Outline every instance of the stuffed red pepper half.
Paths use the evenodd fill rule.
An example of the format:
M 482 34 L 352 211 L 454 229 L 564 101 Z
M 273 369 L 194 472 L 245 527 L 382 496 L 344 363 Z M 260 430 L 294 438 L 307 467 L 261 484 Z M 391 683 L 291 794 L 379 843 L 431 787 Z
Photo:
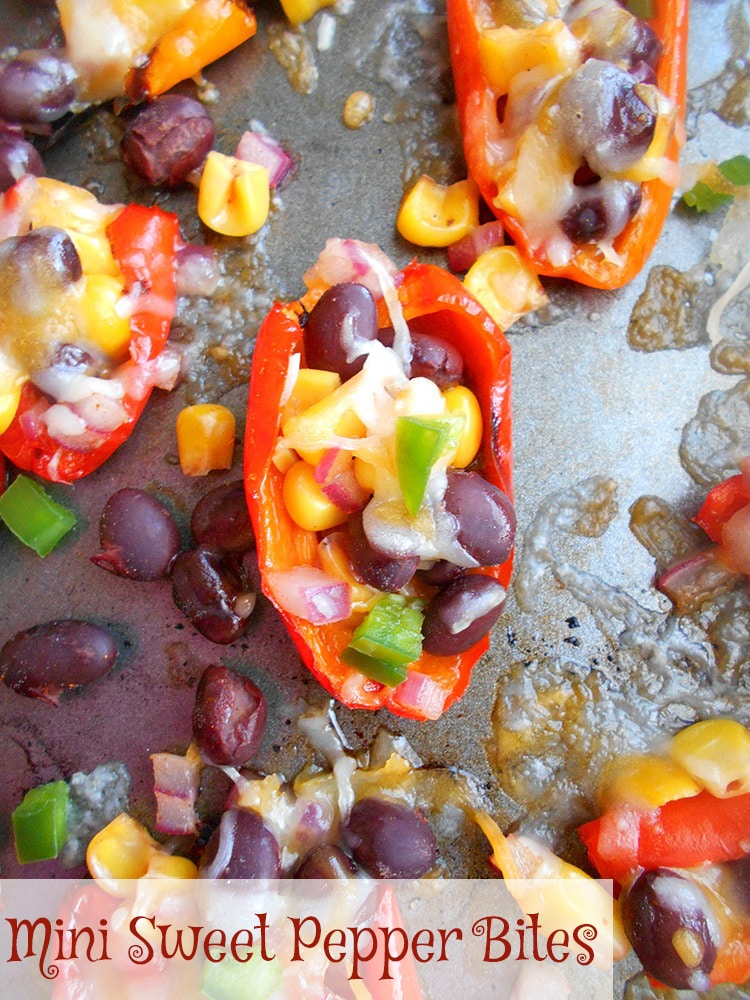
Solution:
M 736 720 L 720 718 L 698 722 L 679 733 L 656 753 L 631 755 L 617 762 L 605 781 L 601 795 L 603 815 L 578 829 L 591 861 L 602 878 L 611 878 L 622 887 L 618 902 L 625 931 L 646 972 L 655 981 L 677 990 L 705 991 L 720 983 L 745 984 L 750 976 L 750 732 Z
M 180 243 L 177 217 L 158 208 L 100 204 L 90 192 L 57 181 L 28 175 L 3 195 L 0 205 L 0 299 L 3 321 L 0 337 L 0 450 L 17 466 L 53 481 L 72 482 L 97 468 L 130 434 L 154 386 L 172 388 L 180 372 L 179 357 L 165 347 L 175 307 L 175 260 Z
M 245 457 L 247 498 L 256 533 L 263 588 L 281 614 L 306 664 L 334 696 L 351 708 L 387 709 L 410 718 L 435 719 L 466 690 L 473 665 L 488 646 L 490 629 L 504 609 L 515 528 L 511 476 L 510 349 L 502 333 L 456 278 L 436 267 L 414 262 L 399 273 L 378 248 L 351 240 L 330 240 L 316 265 L 304 275 L 308 292 L 299 303 L 276 304 L 259 331 L 251 377 Z
M 654 0 L 649 20 L 638 19 L 616 0 L 558 0 L 538 5 L 529 0 L 447 0 L 448 24 L 453 67 L 467 167 L 489 206 L 503 222 L 525 256 L 541 274 L 568 278 L 599 288 L 618 288 L 637 275 L 659 236 L 678 178 L 677 159 L 682 141 L 687 30 L 687 0 Z

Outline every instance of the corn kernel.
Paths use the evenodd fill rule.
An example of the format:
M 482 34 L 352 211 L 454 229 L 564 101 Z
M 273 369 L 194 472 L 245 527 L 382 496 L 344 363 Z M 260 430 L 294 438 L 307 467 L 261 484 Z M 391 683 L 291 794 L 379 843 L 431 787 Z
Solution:
M 470 179 L 447 185 L 440 184 L 423 174 L 402 201 L 397 218 L 397 230 L 409 242 L 426 247 L 445 247 L 459 240 L 478 226 L 478 190 L 475 183 Z
M 464 278 L 464 286 L 476 298 L 502 330 L 506 330 L 523 314 L 547 304 L 548 300 L 537 275 L 523 259 L 516 248 L 511 246 L 497 246 L 486 251 L 476 260 Z
M 479 56 L 484 74 L 491 84 L 502 94 L 507 94 L 512 80 L 520 74 L 541 66 L 545 67 L 552 76 L 574 69 L 580 62 L 580 43 L 562 20 L 553 19 L 530 28 L 514 28 L 506 25 L 484 32 L 479 39 Z
M 376 475 L 377 471 L 375 465 L 359 456 L 355 456 L 354 461 L 354 475 L 359 485 L 370 493 L 374 493 L 376 486 Z
M 168 854 L 162 851 L 155 851 L 150 857 L 146 874 L 148 877 L 155 878 L 184 879 L 193 879 L 198 877 L 198 872 L 196 864 L 188 859 L 180 856 Z
M 624 804 L 644 809 L 654 809 L 674 800 L 691 797 L 700 793 L 701 788 L 685 770 L 673 761 L 650 754 L 634 754 L 621 759 L 605 775 L 599 798 L 603 810 Z
M 294 450 L 285 445 L 282 438 L 278 438 L 275 445 L 271 460 L 274 466 L 284 475 L 298 459 L 299 457 Z
M 95 343 L 108 355 L 118 361 L 127 354 L 132 335 L 129 318 L 118 313 L 117 308 L 124 291 L 124 283 L 118 278 L 102 274 L 90 274 L 85 277 L 81 307 L 85 330 L 89 339 Z
M 14 418 L 18 409 L 22 388 L 27 378 L 22 377 L 18 377 L 14 384 L 12 379 L 0 389 L 0 434 L 4 432 L 10 425 Z
M 638 183 L 642 183 L 663 175 L 665 167 L 665 157 L 668 144 L 674 128 L 676 117 L 676 109 L 671 108 L 658 111 L 652 142 L 644 155 L 627 169 L 616 176 Z
M 206 160 L 199 185 L 198 204 L 198 214 L 203 223 L 213 230 L 226 236 L 241 237 L 257 232 L 267 221 L 270 205 L 269 171 L 261 165 L 211 151 Z
M 281 408 L 280 420 L 282 426 L 291 418 L 299 415 L 313 405 L 326 397 L 341 385 L 341 377 L 335 372 L 310 368 L 300 368 L 290 395 Z
M 471 463 L 478 453 L 482 438 L 483 428 L 482 414 L 477 398 L 467 387 L 459 385 L 447 389 L 443 395 L 449 415 L 463 418 L 463 426 L 458 446 L 449 464 L 458 468 L 465 468 Z
M 706 790 L 718 798 L 727 798 L 750 792 L 750 732 L 738 722 L 728 719 L 713 719 L 696 723 L 676 735 L 669 746 L 670 757 L 680 765 Z
M 204 475 L 213 470 L 230 469 L 232 464 L 235 436 L 235 420 L 231 411 L 219 404 L 197 404 L 183 408 L 177 416 L 176 429 L 179 459 L 183 475 Z
M 353 438 L 363 437 L 366 432 L 366 427 L 350 407 L 356 395 L 356 387 L 359 383 L 358 375 L 296 416 L 292 417 L 281 426 L 287 444 L 295 449 L 305 461 L 312 465 L 317 465 L 329 444 L 330 439 L 338 436 Z
M 292 24 L 297 25 L 304 23 L 313 17 L 315 13 L 327 6 L 331 6 L 337 0 L 281 0 L 281 5 L 287 18 Z
M 142 877 L 147 871 L 152 853 L 160 847 L 143 825 L 125 813 L 121 813 L 93 837 L 87 849 L 86 860 L 89 871 L 93 878 L 104 880 L 136 879 Z
M 285 475 L 283 485 L 283 498 L 289 515 L 299 527 L 312 531 L 322 531 L 344 523 L 347 519 L 347 513 L 333 503 L 324 493 L 314 477 L 314 467 L 307 462 L 299 461 L 294 464 Z

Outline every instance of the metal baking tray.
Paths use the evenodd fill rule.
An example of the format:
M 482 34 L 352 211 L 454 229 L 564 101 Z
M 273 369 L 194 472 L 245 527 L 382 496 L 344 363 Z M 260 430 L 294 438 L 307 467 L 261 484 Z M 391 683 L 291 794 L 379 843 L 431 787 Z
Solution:
M 175 465 L 174 417 L 186 400 L 223 401 L 235 411 L 241 441 L 247 395 L 246 376 L 254 334 L 271 300 L 300 295 L 302 274 L 332 235 L 378 243 L 401 266 L 416 254 L 396 233 L 395 216 L 404 188 L 423 171 L 442 181 L 466 175 L 454 110 L 442 0 L 359 0 L 326 11 L 336 30 L 326 49 L 320 14 L 293 36 L 305 45 L 318 83 L 304 94 L 275 58 L 269 43 L 286 30 L 280 7 L 269 0 L 258 5 L 259 34 L 204 73 L 214 90 L 218 149 L 229 154 L 251 121 L 259 122 L 291 151 L 297 167 L 276 198 L 270 221 L 258 236 L 241 242 L 215 238 L 200 228 L 193 189 L 153 193 L 128 174 L 117 153 L 121 124 L 109 108 L 79 117 L 45 155 L 49 175 L 88 187 L 105 201 L 154 201 L 179 213 L 185 238 L 213 242 L 225 274 L 215 302 L 185 304 L 175 333 L 194 359 L 191 379 L 171 394 L 156 392 L 130 440 L 96 473 L 72 487 L 52 486 L 49 492 L 75 510 L 79 524 L 44 561 L 0 530 L 0 642 L 39 621 L 77 616 L 110 625 L 122 639 L 121 663 L 109 677 L 64 697 L 58 709 L 0 687 L 0 866 L 4 876 L 64 876 L 54 864 L 19 869 L 9 837 L 9 815 L 28 787 L 119 759 L 131 770 L 133 807 L 146 818 L 152 809 L 150 752 L 186 748 L 195 683 L 207 664 L 220 662 L 246 670 L 268 695 L 270 722 L 257 767 L 292 775 L 310 753 L 294 722 L 306 705 L 325 705 L 328 697 L 305 670 L 271 605 L 261 598 L 243 639 L 224 648 L 197 634 L 173 604 L 169 582 L 134 583 L 105 574 L 88 560 L 98 546 L 98 519 L 106 499 L 121 486 L 150 487 L 169 502 L 186 532 L 193 503 L 211 486 L 241 476 L 241 447 L 231 473 L 190 480 Z M 573 826 L 591 815 L 597 773 L 616 753 L 649 745 L 702 714 L 723 710 L 749 721 L 748 649 L 728 668 L 711 645 L 710 622 L 676 621 L 652 585 L 655 561 L 630 532 L 628 510 L 641 495 L 658 495 L 685 515 L 693 512 L 707 485 L 731 471 L 750 448 L 750 394 L 741 375 L 714 371 L 704 330 L 707 307 L 734 274 L 708 259 L 727 212 L 701 218 L 676 207 L 644 272 L 621 292 L 602 292 L 549 281 L 550 307 L 511 329 L 520 599 L 514 591 L 466 696 L 437 722 L 420 724 L 382 714 L 336 712 L 351 745 L 361 748 L 381 725 L 406 736 L 423 761 L 466 769 L 476 776 L 502 822 L 535 833 L 580 862 Z M 683 163 L 725 158 L 748 148 L 747 21 L 739 2 L 694 0 L 690 24 L 688 138 Z M 632 310 L 657 265 L 689 273 L 684 302 L 695 347 L 635 350 L 627 333 Z M 13 2 L 0 26 L 0 45 L 44 41 L 51 8 Z M 342 124 L 343 102 L 357 89 L 375 97 L 374 118 L 354 132 Z M 462 874 L 490 876 L 485 844 L 476 835 Z M 211 358 L 218 344 L 240 358 L 234 369 Z M 713 410 L 696 421 L 700 400 L 713 391 Z M 417 255 L 443 263 L 441 251 Z M 737 615 L 749 613 L 739 597 Z

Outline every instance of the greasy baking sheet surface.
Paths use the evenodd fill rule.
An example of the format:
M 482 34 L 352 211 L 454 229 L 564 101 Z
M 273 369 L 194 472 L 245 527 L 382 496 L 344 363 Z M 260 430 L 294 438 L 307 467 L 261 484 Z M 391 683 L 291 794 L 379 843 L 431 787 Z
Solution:
M 271 606 L 261 598 L 242 642 L 216 647 L 195 632 L 172 603 L 169 583 L 139 584 L 106 575 L 88 560 L 98 547 L 98 517 L 107 498 L 123 485 L 153 489 L 172 505 L 186 531 L 193 502 L 228 474 L 187 480 L 175 464 L 174 417 L 187 398 L 227 402 L 243 427 L 246 398 L 244 368 L 260 318 L 273 297 L 296 297 L 302 277 L 330 235 L 348 236 L 379 244 L 402 266 L 415 254 L 395 233 L 394 220 L 404 186 L 423 170 L 440 180 L 457 180 L 464 171 L 451 99 L 443 5 L 437 0 L 356 0 L 349 14 L 335 14 L 336 31 L 330 51 L 316 50 L 317 18 L 301 34 L 310 44 L 319 82 L 309 95 L 296 91 L 269 49 L 269 37 L 283 27 L 280 11 L 271 1 L 258 5 L 259 33 L 205 74 L 216 87 L 217 149 L 231 153 L 249 121 L 259 121 L 293 153 L 298 167 L 282 189 L 266 229 L 253 241 L 214 241 L 226 272 L 217 301 L 185 307 L 178 332 L 195 361 L 192 382 L 170 395 L 156 392 L 132 437 L 101 470 L 73 488 L 54 486 L 51 494 L 75 509 L 79 526 L 43 561 L 0 530 L 0 641 L 38 622 L 73 615 L 110 625 L 124 641 L 121 662 L 111 676 L 63 699 L 59 709 L 0 688 L 0 855 L 3 875 L 19 875 L 9 838 L 9 814 L 27 788 L 112 759 L 126 761 L 133 779 L 132 803 L 140 816 L 152 810 L 150 752 L 187 747 L 194 685 L 207 664 L 221 662 L 246 670 L 268 695 L 271 721 L 257 766 L 291 774 L 308 752 L 293 723 L 305 703 L 326 704 L 325 692 L 307 675 Z M 524 593 L 522 611 L 513 592 L 489 653 L 477 668 L 468 694 L 437 723 L 418 725 L 399 719 L 337 711 L 352 745 L 361 746 L 382 723 L 406 735 L 425 762 L 462 766 L 477 775 L 504 821 L 516 820 L 577 857 L 575 843 L 564 831 L 590 814 L 594 771 L 617 750 L 639 748 L 708 711 L 733 711 L 748 721 L 747 654 L 741 651 L 730 672 L 718 665 L 704 623 L 675 622 L 652 587 L 654 561 L 628 530 L 628 509 L 641 494 L 657 494 L 689 515 L 704 491 L 750 449 L 749 397 L 743 380 L 714 372 L 705 341 L 685 350 L 635 351 L 628 342 L 628 320 L 653 265 L 669 265 L 694 276 L 697 320 L 731 273 L 703 264 L 725 217 L 699 218 L 675 209 L 649 265 L 629 288 L 613 294 L 550 283 L 551 309 L 513 330 L 516 493 L 520 542 L 530 530 L 549 543 L 535 593 Z M 733 59 L 747 51 L 747 26 L 737 3 L 696 0 L 691 15 L 689 139 L 683 162 L 728 157 L 748 148 L 747 106 L 731 89 L 741 86 Z M 106 110 L 76 124 L 46 158 L 49 175 L 89 186 L 106 201 L 148 200 L 154 196 L 126 173 L 116 153 L 120 126 Z M 37 5 L 10 4 L 0 43 L 45 36 Z M 376 96 L 375 118 L 356 132 L 345 129 L 340 116 L 345 100 L 356 89 Z M 157 203 L 179 211 L 187 239 L 207 239 L 195 217 L 195 192 L 158 193 Z M 697 427 L 698 444 L 680 448 L 683 429 L 696 415 L 700 398 L 713 389 L 721 393 L 718 419 Z M 220 343 L 242 356 L 238 374 L 206 357 L 206 348 Z M 466 873 L 490 874 L 479 839 Z M 587 525 L 563 523 L 571 503 L 590 515 Z M 52 865 L 35 867 L 34 876 L 56 873 Z M 242 473 L 239 446 L 231 478 Z M 702 487 L 693 478 L 698 465 L 705 473 Z

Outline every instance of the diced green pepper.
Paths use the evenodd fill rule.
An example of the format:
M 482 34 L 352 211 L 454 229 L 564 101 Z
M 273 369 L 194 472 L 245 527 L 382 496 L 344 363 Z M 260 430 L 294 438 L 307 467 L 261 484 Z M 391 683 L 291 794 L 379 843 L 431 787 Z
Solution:
M 396 469 L 403 500 L 408 512 L 414 517 L 423 501 L 432 468 L 439 457 L 451 444 L 456 444 L 461 430 L 462 418 L 422 418 L 410 416 L 402 416 L 397 419 L 395 442 L 395 453 Z
M 64 781 L 60 780 L 30 789 L 20 804 L 12 813 L 12 821 L 17 859 L 22 864 L 56 858 L 68 835 L 68 811 L 69 785 Z
M 422 650 L 422 636 L 421 631 L 423 616 L 420 601 L 409 601 L 401 595 L 389 594 L 381 598 L 354 632 L 350 644 L 341 652 L 342 660 L 367 676 L 390 687 L 395 687 L 406 679 L 408 672 L 406 668 L 420 657 Z
M 718 192 L 703 181 L 698 181 L 694 186 L 683 194 L 682 199 L 687 206 L 698 212 L 705 213 L 711 212 L 733 201 L 733 194 Z
M 206 962 L 202 973 L 200 987 L 202 995 L 209 1000 L 267 1000 L 281 985 L 283 977 L 282 965 L 278 960 L 264 961 L 259 954 L 255 954 L 246 962 L 239 962 L 229 956 L 218 962 Z
M 626 8 L 633 16 L 643 20 L 649 20 L 653 18 L 655 13 L 653 0 L 627 0 Z
M 750 185 L 750 157 L 740 153 L 739 155 L 723 161 L 718 164 L 718 170 L 731 184 L 738 186 L 746 186 Z
M 33 549 L 42 557 L 47 555 L 76 523 L 76 517 L 70 510 L 54 501 L 39 484 L 23 475 L 19 475 L 0 497 L 0 516 L 12 533 L 22 542 Z

